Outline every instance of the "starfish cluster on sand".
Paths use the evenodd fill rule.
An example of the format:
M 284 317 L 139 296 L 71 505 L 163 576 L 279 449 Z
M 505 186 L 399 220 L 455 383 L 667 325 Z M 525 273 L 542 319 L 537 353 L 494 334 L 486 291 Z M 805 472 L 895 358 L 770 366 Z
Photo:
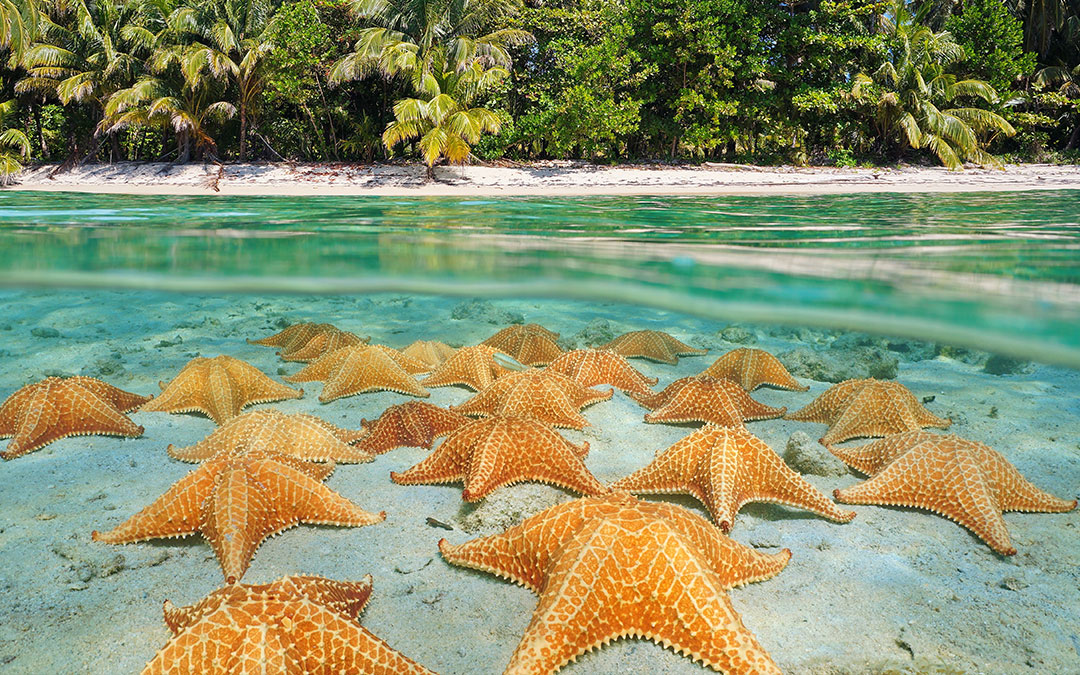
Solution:
M 553 484 L 584 496 L 537 513 L 503 533 L 454 545 L 442 539 L 437 546 L 447 562 L 494 573 L 537 593 L 538 605 L 506 673 L 553 673 L 584 652 L 626 635 L 652 639 L 723 673 L 781 672 L 732 607 L 726 590 L 777 575 L 792 553 L 763 554 L 727 538 L 739 510 L 748 502 L 772 502 L 807 510 L 842 524 L 855 518 L 786 465 L 745 423 L 781 417 L 829 425 L 820 443 L 869 480 L 833 494 L 842 503 L 921 507 L 941 514 L 970 529 L 1001 555 L 1015 554 L 1002 518 L 1003 511 L 1063 512 L 1077 506 L 1035 488 L 1000 454 L 982 443 L 922 430 L 951 424 L 928 411 L 902 383 L 869 379 L 840 382 L 798 412 L 767 406 L 750 397 L 759 386 L 806 392 L 777 359 L 763 350 L 741 348 L 727 353 L 698 375 L 677 379 L 664 388 L 629 364 L 628 357 L 673 364 L 681 357 L 705 354 L 661 331 L 634 331 L 596 349 L 562 350 L 557 334 L 535 324 L 508 326 L 480 344 L 456 349 L 439 342 L 418 341 L 399 351 L 326 324 L 303 323 L 252 343 L 279 348 L 280 358 L 308 364 L 286 382 L 322 381 L 321 403 L 380 389 L 423 399 L 432 387 L 459 386 L 475 390 L 471 399 L 447 409 L 417 399 L 390 406 L 376 420 L 361 420 L 357 429 L 344 429 L 311 415 L 245 407 L 304 396 L 304 392 L 275 381 L 249 364 L 228 356 L 192 359 L 154 398 L 126 392 L 91 377 L 49 378 L 16 391 L 0 407 L 0 437 L 13 437 L 2 457 L 10 460 L 68 435 L 142 435 L 126 412 L 204 413 L 220 427 L 190 448 L 167 447 L 170 457 L 200 465 L 153 502 L 109 531 L 91 533 L 94 541 L 116 544 L 201 533 L 219 560 L 226 584 L 190 608 L 165 607 L 165 620 L 174 636 L 146 667 L 145 673 L 310 672 L 430 673 L 364 629 L 357 620 L 371 593 L 371 576 L 355 583 L 293 575 L 263 586 L 239 583 L 263 540 L 301 522 L 356 527 L 380 523 L 387 514 L 367 511 L 323 484 L 339 463 L 367 462 L 398 447 L 436 448 L 426 459 L 389 477 L 399 485 L 461 483 L 464 501 L 477 501 L 506 485 L 527 481 Z M 611 398 L 615 387 L 647 409 L 645 423 L 704 423 L 640 469 L 606 487 L 585 466 L 589 444 L 574 445 L 555 429 L 587 427 L 582 408 Z M 703 503 L 716 524 L 678 505 L 638 500 L 639 493 L 687 493 Z M 852 438 L 882 438 L 856 448 L 836 447 Z

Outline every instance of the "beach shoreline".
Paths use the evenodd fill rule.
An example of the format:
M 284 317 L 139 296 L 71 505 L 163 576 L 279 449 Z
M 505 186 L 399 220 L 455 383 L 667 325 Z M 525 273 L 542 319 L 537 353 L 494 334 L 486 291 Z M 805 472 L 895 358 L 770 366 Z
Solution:
M 425 182 L 423 166 L 415 164 L 294 164 L 290 163 L 204 164 L 136 163 L 90 164 L 57 173 L 55 164 L 28 168 L 8 190 L 158 195 L 480 197 L 686 195 L 821 194 L 887 192 L 928 193 L 1080 189 L 1080 167 L 1039 164 L 1007 165 L 1002 169 L 968 169 L 953 173 L 941 167 L 878 167 L 874 168 L 776 167 L 707 163 L 699 166 L 644 164 L 604 166 L 568 161 L 551 161 L 509 166 L 436 167 L 437 181 Z

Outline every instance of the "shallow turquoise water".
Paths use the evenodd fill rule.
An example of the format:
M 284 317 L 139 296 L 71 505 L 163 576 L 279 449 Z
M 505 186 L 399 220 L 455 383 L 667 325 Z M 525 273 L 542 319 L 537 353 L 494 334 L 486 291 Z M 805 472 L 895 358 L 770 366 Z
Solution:
M 855 329 L 955 343 L 1080 367 L 1080 190 L 1059 192 L 686 198 L 477 199 L 140 197 L 7 192 L 0 195 L 0 283 L 12 286 L 112 287 L 210 291 L 329 292 L 410 291 L 459 295 L 564 297 L 624 301 L 716 318 Z

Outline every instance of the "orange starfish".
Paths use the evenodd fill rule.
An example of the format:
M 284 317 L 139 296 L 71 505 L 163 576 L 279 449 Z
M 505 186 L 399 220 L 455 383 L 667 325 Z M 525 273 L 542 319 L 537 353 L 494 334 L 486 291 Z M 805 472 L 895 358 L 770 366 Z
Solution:
M 790 374 L 782 363 L 773 355 L 763 350 L 750 348 L 738 348 L 723 355 L 701 374 L 733 381 L 749 392 L 764 385 L 790 390 L 807 391 L 810 387 L 799 384 Z
M 404 355 L 422 362 L 434 369 L 443 363 L 455 353 L 456 349 L 440 341 L 425 341 L 417 340 L 401 350 Z
M 143 412 L 156 411 L 174 413 L 201 412 L 220 425 L 236 416 L 248 405 L 303 397 L 303 391 L 277 383 L 248 363 L 228 356 L 221 355 L 213 358 L 198 357 L 189 361 L 169 384 L 159 383 L 163 391 L 158 397 L 146 403 L 139 410 Z
M 410 374 L 409 370 L 426 367 L 394 350 L 381 346 L 357 345 L 340 349 L 325 355 L 293 375 L 284 379 L 290 382 L 299 382 L 321 380 L 325 382 L 319 401 L 325 403 L 347 396 L 371 391 L 386 390 L 425 398 L 430 395 Z
M 583 387 L 568 377 L 559 373 L 545 370 L 530 369 L 503 377 L 464 403 L 450 408 L 462 414 L 480 416 L 499 415 L 530 417 L 553 426 L 580 429 L 590 424 L 579 412 L 583 407 L 612 397 L 614 391 L 600 392 Z
M 1015 554 L 1002 514 L 1006 511 L 1039 512 L 1067 512 L 1077 507 L 1077 501 L 1060 499 L 1041 490 L 1025 479 L 1008 460 L 988 446 L 953 435 L 940 435 L 917 430 L 898 434 L 855 448 L 830 450 L 852 467 L 873 477 L 863 483 L 835 491 L 835 497 L 842 502 L 852 504 L 874 504 L 923 508 L 942 515 L 967 528 L 1003 556 Z
M 658 331 L 644 330 L 625 333 L 600 348 L 610 349 L 627 357 L 638 357 L 673 365 L 678 364 L 678 356 L 703 355 L 709 350 L 692 348 L 666 333 Z
M 235 456 L 257 449 L 284 454 L 306 461 L 332 461 L 349 463 L 373 461 L 374 455 L 370 452 L 352 447 L 349 443 L 365 438 L 366 432 L 343 429 L 312 415 L 304 414 L 286 414 L 276 410 L 258 410 L 238 416 L 227 422 L 197 444 L 187 447 L 178 448 L 170 444 L 167 450 L 169 455 L 182 461 L 199 462 L 223 456 Z
M 458 349 L 454 354 L 432 372 L 422 383 L 425 387 L 436 387 L 456 385 L 465 385 L 477 391 L 483 390 L 498 378 L 513 371 L 497 363 L 494 359 L 494 355 L 504 353 L 495 348 L 487 345 L 478 345 Z
M 290 326 L 275 335 L 256 340 L 247 339 L 248 344 L 277 347 L 282 347 L 282 352 L 287 353 L 300 348 L 315 336 L 327 332 L 334 332 L 340 330 L 331 324 L 325 323 L 298 323 Z
M 438 545 L 447 562 L 490 572 L 520 584 L 541 595 L 533 617 L 505 672 L 510 673 L 552 673 L 583 653 L 625 636 L 639 636 L 658 642 L 728 675 L 779 674 L 780 670 L 742 622 L 725 591 L 734 586 L 769 578 L 782 570 L 791 556 L 787 549 L 773 556 L 761 554 L 727 538 L 703 519 L 677 506 L 646 503 L 618 492 L 604 497 L 583 498 L 547 509 L 501 534 L 452 545 L 442 539 Z
M 887 436 L 893 434 L 928 427 L 947 428 L 952 420 L 937 417 L 924 408 L 906 387 L 896 382 L 871 379 L 848 380 L 832 386 L 804 408 L 789 414 L 784 419 L 830 424 L 828 431 L 819 441 L 827 446 L 854 438 Z
M 469 422 L 468 418 L 458 413 L 421 401 L 409 401 L 402 404 L 391 406 L 385 410 L 378 419 L 372 421 L 362 420 L 361 426 L 368 431 L 366 437 L 361 440 L 359 446 L 364 451 L 376 454 L 381 454 L 398 447 L 421 447 L 430 449 L 435 439 L 448 433 Z
M 555 343 L 559 338 L 559 334 L 548 330 L 537 324 L 531 323 L 523 325 L 519 324 L 508 326 L 486 340 L 482 344 L 492 346 L 509 355 L 521 363 L 527 365 L 546 365 L 559 356 L 564 351 Z
M 200 531 L 211 545 L 221 565 L 227 582 L 232 583 L 242 577 L 259 546 L 268 537 L 300 523 L 358 526 L 374 524 L 385 519 L 385 512 L 375 514 L 365 511 L 321 483 L 335 469 L 333 464 L 313 464 L 282 455 L 252 449 L 242 456 L 211 459 L 176 483 L 153 503 L 110 531 L 92 533 L 92 540 L 114 544 L 131 543 L 154 538 L 187 536 Z
M 452 432 L 436 451 L 416 465 L 402 473 L 391 472 L 391 480 L 401 485 L 438 484 L 461 481 L 465 484 L 461 497 L 468 502 L 478 501 L 500 487 L 526 481 L 537 481 L 555 485 L 588 495 L 597 495 L 607 491 L 587 469 L 582 461 L 588 452 L 588 443 L 576 447 L 546 425 L 531 419 L 510 417 L 493 417 L 474 421 Z
M 362 344 L 366 344 L 370 341 L 370 337 L 359 337 L 353 333 L 339 330 L 324 332 L 313 336 L 306 342 L 291 350 L 278 352 L 282 360 L 296 362 L 311 362 L 326 354 L 344 347 Z
M 166 600 L 164 604 L 164 619 L 173 635 L 142 671 L 142 675 L 177 675 L 193 673 L 380 673 L 399 675 L 431 675 L 431 672 L 394 650 L 359 624 L 358 617 L 369 600 L 373 579 L 367 574 L 360 582 L 338 581 L 312 576 L 287 576 L 265 585 L 234 584 L 218 589 L 194 605 L 178 608 Z
M 656 384 L 658 379 L 647 377 L 638 371 L 621 355 L 610 350 L 590 349 L 580 349 L 567 352 L 552 361 L 547 370 L 560 373 L 570 377 L 583 386 L 590 387 L 600 384 L 608 384 L 628 393 L 636 393 L 642 395 L 652 395 L 651 386 Z
M 730 531 L 736 513 L 748 502 L 770 502 L 806 509 L 835 521 L 849 522 L 856 513 L 842 510 L 785 464 L 771 448 L 744 428 L 707 425 L 674 444 L 647 466 L 613 484 L 611 489 L 650 493 L 687 493 L 704 503 L 723 532 Z
M 144 428 L 133 423 L 124 413 L 139 407 L 151 398 L 124 391 L 95 378 L 76 376 L 68 378 L 50 377 L 17 390 L 0 405 L 0 438 L 14 437 L 0 457 L 9 460 L 38 449 L 56 440 L 71 436 L 97 434 L 136 437 L 143 433 Z
M 654 410 L 644 416 L 645 422 L 654 423 L 710 422 L 724 426 L 742 426 L 742 422 L 776 418 L 782 416 L 787 408 L 774 408 L 755 401 L 738 385 L 728 380 L 699 375 L 678 379 L 658 393 L 644 396 L 632 392 L 629 396 L 645 407 Z

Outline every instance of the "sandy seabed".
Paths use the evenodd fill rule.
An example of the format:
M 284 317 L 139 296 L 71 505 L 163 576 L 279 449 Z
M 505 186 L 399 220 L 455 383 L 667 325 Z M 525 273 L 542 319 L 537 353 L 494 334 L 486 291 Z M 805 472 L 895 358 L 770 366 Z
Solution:
M 55 165 L 40 166 L 22 173 L 15 189 L 137 194 L 198 194 L 295 196 L 318 195 L 429 196 L 652 195 L 762 194 L 823 194 L 843 192 L 950 192 L 1055 189 L 1080 189 L 1080 167 L 1031 164 L 949 171 L 939 167 L 855 168 L 805 167 L 764 167 L 707 163 L 701 166 L 641 165 L 601 166 L 579 162 L 551 161 L 509 166 L 437 167 L 437 182 L 425 182 L 423 166 L 388 164 L 197 164 L 141 163 L 91 164 L 58 173 Z
M 1005 515 L 1018 555 L 1003 558 L 963 528 L 941 517 L 918 510 L 855 505 L 856 520 L 839 525 L 802 510 L 754 504 L 738 513 L 731 537 L 771 553 L 787 546 L 794 554 L 788 567 L 773 579 L 733 590 L 731 596 L 745 623 L 786 673 L 1080 673 L 1080 513 Z M 169 637 L 160 611 L 163 599 L 190 605 L 222 584 L 222 572 L 209 546 L 200 536 L 119 546 L 91 542 L 91 530 L 111 528 L 153 500 L 194 467 L 168 458 L 165 446 L 195 444 L 216 427 L 202 416 L 135 412 L 131 417 L 147 429 L 141 438 L 75 437 L 0 465 L 0 671 L 7 673 L 135 673 Z M 242 581 L 264 583 L 295 572 L 352 580 L 373 573 L 374 591 L 361 623 L 396 649 L 438 673 L 498 673 L 505 667 L 537 604 L 533 593 L 487 574 L 448 565 L 435 546 L 442 536 L 455 543 L 496 532 L 548 506 L 574 498 L 561 489 L 529 484 L 503 488 L 476 506 L 462 503 L 460 486 L 398 486 L 388 478 L 428 455 L 424 449 L 397 449 L 361 465 L 340 465 L 327 484 L 367 510 L 388 512 L 386 522 L 362 528 L 298 526 L 263 544 Z M 502 326 L 481 319 L 453 320 L 450 309 L 458 301 L 426 296 L 202 296 L 156 292 L 0 291 L 0 398 L 49 374 L 94 374 L 129 391 L 150 395 L 195 355 L 228 354 L 248 361 L 277 379 L 302 367 L 278 360 L 273 349 L 249 345 L 244 339 L 270 336 L 283 322 L 326 321 L 397 348 L 417 339 L 439 339 L 454 344 L 477 344 Z M 951 432 L 987 443 L 1004 454 L 1033 483 L 1060 497 L 1075 498 L 1080 479 L 1080 372 L 1035 364 L 1026 374 L 1000 376 L 940 355 L 924 361 L 901 361 L 898 377 L 938 415 L 953 418 Z M 497 300 L 493 305 L 571 337 L 596 318 L 608 319 L 615 330 L 662 329 L 711 352 L 670 366 L 635 359 L 634 366 L 665 384 L 701 370 L 733 345 L 717 334 L 726 324 L 676 313 L 609 304 L 531 300 Z M 589 441 L 588 467 L 606 484 L 628 474 L 692 430 L 689 426 L 645 425 L 641 408 L 618 391 L 613 398 L 583 411 L 593 426 L 563 434 L 573 442 Z M 648 641 L 622 640 L 579 658 L 565 673 L 701 673 L 700 665 Z M 352 429 L 407 397 L 389 393 L 362 394 L 322 405 L 316 399 L 321 383 L 304 383 L 304 398 L 271 405 L 286 412 L 310 412 Z M 793 431 L 819 437 L 825 426 L 773 419 L 748 424 L 751 431 L 781 453 Z M 830 385 L 805 379 L 808 393 L 759 389 L 753 396 L 765 404 L 798 409 Z M 777 353 L 805 344 L 761 326 L 755 346 Z M 451 387 L 433 389 L 429 402 L 448 406 L 469 399 L 470 390 Z M 825 494 L 862 480 L 853 473 L 837 477 L 806 476 Z M 707 517 L 703 506 L 690 498 L 667 498 Z M 451 532 L 428 525 L 428 516 L 452 525 Z

